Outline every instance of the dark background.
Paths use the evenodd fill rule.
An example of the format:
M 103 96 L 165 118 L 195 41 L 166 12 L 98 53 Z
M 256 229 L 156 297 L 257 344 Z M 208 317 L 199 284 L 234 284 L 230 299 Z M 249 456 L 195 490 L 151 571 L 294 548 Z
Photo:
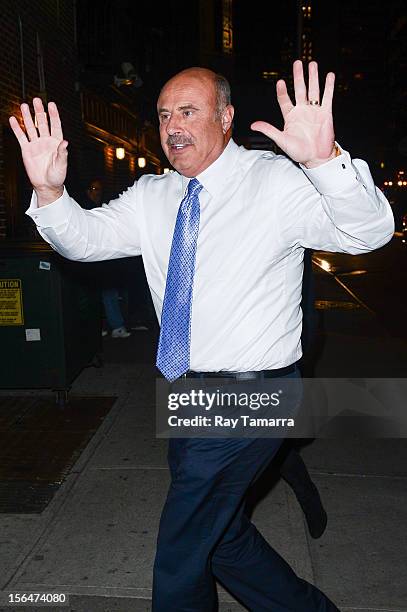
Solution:
M 8 115 L 19 113 L 19 104 L 39 94 L 45 101 L 55 99 L 60 109 L 66 136 L 70 143 L 69 190 L 80 200 L 91 179 L 101 175 L 105 183 L 105 199 L 114 196 L 144 172 L 161 173 L 168 165 L 159 146 L 155 108 L 157 96 L 163 83 L 176 72 L 188 66 L 202 65 L 223 73 L 231 81 L 234 104 L 236 108 L 235 139 L 246 147 L 272 148 L 274 143 L 249 130 L 252 120 L 263 119 L 282 127 L 282 118 L 276 101 L 275 84 L 279 78 L 286 78 L 290 90 L 292 85 L 292 63 L 296 58 L 318 60 L 322 82 L 330 69 L 337 74 L 334 113 L 337 140 L 354 156 L 368 161 L 378 186 L 385 188 L 384 181 L 393 181 L 391 198 L 404 202 L 407 185 L 394 188 L 406 167 L 407 143 L 406 65 L 407 61 L 407 9 L 402 1 L 321 1 L 212 0 L 149 2 L 100 0 L 96 3 L 86 0 L 44 0 L 39 3 L 17 0 L 13 3 L 0 0 L 1 20 L 0 92 L 2 101 L 0 115 L 0 237 L 37 239 L 36 231 L 23 215 L 31 192 L 21 165 L 19 150 L 8 126 Z M 116 147 L 125 148 L 125 159 L 116 159 Z M 123 70 L 124 61 L 133 65 L 130 75 Z M 147 160 L 143 170 L 138 165 L 140 155 Z

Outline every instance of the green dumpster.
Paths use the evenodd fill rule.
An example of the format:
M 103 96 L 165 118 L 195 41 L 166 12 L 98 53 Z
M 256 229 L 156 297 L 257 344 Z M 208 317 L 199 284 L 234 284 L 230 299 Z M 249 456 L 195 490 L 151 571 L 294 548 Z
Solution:
M 84 367 L 93 361 L 97 362 L 101 349 L 101 293 L 92 277 L 92 265 L 69 261 L 54 252 L 47 244 L 40 242 L 27 243 L 2 241 L 0 248 L 0 389 L 32 389 L 45 388 L 55 390 L 59 401 L 63 403 L 71 384 Z

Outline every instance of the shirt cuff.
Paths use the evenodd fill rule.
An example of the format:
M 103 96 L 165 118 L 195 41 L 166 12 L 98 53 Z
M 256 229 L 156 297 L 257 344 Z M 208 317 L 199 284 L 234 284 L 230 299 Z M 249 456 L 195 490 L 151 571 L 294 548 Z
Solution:
M 355 189 L 358 185 L 357 184 L 360 180 L 360 174 L 352 163 L 349 153 L 340 147 L 341 151 L 340 155 L 321 165 L 315 168 L 310 169 L 301 164 L 299 165 L 320 194 L 324 195 L 331 195 Z
M 26 214 L 32 218 L 37 226 L 41 228 L 56 227 L 65 223 L 68 219 L 71 209 L 71 203 L 68 193 L 64 186 L 64 190 L 62 196 L 53 202 L 42 207 L 38 207 L 37 198 L 35 191 L 33 191 L 29 208 L 27 209 Z

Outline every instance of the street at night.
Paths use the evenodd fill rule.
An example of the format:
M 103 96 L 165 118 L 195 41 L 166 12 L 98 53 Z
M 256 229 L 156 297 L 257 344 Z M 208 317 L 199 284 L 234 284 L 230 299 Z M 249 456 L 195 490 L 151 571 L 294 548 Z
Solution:
M 121 341 L 106 337 L 103 344 L 104 367 L 88 368 L 76 379 L 71 391 L 72 399 L 100 396 L 117 398 L 116 404 L 75 465 L 64 485 L 41 515 L 8 514 L 0 517 L 4 542 L 0 561 L 5 582 L 3 593 L 38 590 L 70 593 L 70 612 L 148 612 L 151 608 L 151 576 L 160 507 L 164 501 L 168 484 L 166 461 L 167 441 L 154 438 L 155 355 L 158 335 L 157 328 L 136 332 L 129 338 Z M 342 611 L 404 612 L 407 598 L 405 571 L 407 562 L 404 526 L 407 520 L 406 508 L 407 446 L 405 439 L 387 439 L 360 438 L 349 432 L 351 437 L 308 440 L 301 451 L 312 478 L 318 487 L 328 515 L 327 531 L 318 541 L 310 538 L 300 507 L 290 487 L 272 470 L 267 471 L 260 484 L 253 519 L 259 529 L 300 575 L 317 584 L 334 598 Z M 407 358 L 405 341 L 390 336 L 372 312 L 366 309 L 335 280 L 331 273 L 315 268 L 315 284 L 319 339 L 322 345 L 315 364 L 316 375 L 331 377 L 405 377 Z M 389 265 L 374 264 L 375 253 L 358 257 L 317 253 L 313 256 L 345 270 L 371 270 L 365 275 L 367 288 L 375 281 L 374 268 L 384 286 L 387 273 L 397 254 L 403 254 L 402 246 L 397 238 L 387 248 Z M 221 612 L 241 612 L 245 609 L 221 588 L 219 594 Z M 362 292 L 356 295 L 367 302 L 368 291 Z M 357 287 L 345 282 L 355 295 Z
M 375 316 L 388 333 L 396 338 L 407 339 L 407 286 L 406 282 L 407 274 L 407 245 L 402 242 L 401 236 L 396 236 L 387 246 L 368 254 L 350 256 L 345 254 L 320 252 L 314 255 L 314 263 L 315 271 L 323 272 L 334 277 L 338 288 L 343 289 L 343 298 L 356 303 L 368 313 Z

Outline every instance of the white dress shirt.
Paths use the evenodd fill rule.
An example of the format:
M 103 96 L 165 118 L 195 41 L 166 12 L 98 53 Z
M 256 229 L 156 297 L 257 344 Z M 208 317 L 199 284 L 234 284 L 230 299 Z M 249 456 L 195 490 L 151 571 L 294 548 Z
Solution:
M 243 149 L 231 140 L 220 157 L 197 178 L 204 187 L 200 194 L 201 216 L 196 258 L 192 311 L 190 369 L 197 371 L 246 371 L 281 368 L 301 358 L 300 340 L 302 315 L 300 307 L 304 248 L 359 254 L 378 248 L 390 240 L 395 229 L 390 206 L 380 190 L 376 189 L 365 161 L 351 159 L 346 152 L 317 168 L 307 169 L 271 152 Z M 158 319 L 161 315 L 171 243 L 178 209 L 189 180 L 176 172 L 159 175 L 145 175 L 110 204 L 89 211 L 82 209 L 66 192 L 54 203 L 38 208 L 34 193 L 28 213 L 34 220 L 42 237 L 63 256 L 83 262 L 132 256 L 141 254 Z

